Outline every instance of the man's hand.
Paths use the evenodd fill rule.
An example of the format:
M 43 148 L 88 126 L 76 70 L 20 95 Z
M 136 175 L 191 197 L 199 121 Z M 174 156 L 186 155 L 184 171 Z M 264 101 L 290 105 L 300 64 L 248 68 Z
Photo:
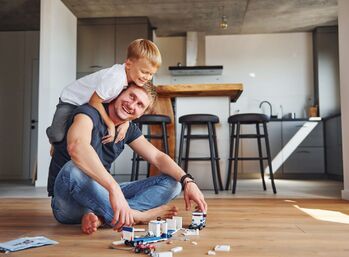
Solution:
M 102 143 L 104 144 L 109 143 L 114 141 L 115 135 L 115 126 L 112 122 L 109 126 L 108 124 L 108 135 L 104 136 L 102 139 Z
M 186 208 L 187 211 L 191 209 L 191 201 L 193 201 L 197 204 L 196 209 L 197 210 L 199 210 L 203 212 L 207 212 L 207 204 L 202 193 L 198 187 L 195 183 L 189 182 L 191 179 L 186 179 L 184 182 L 184 197 Z
M 127 131 L 129 127 L 129 122 L 127 121 L 121 124 L 117 127 L 117 132 L 118 132 L 117 136 L 115 140 L 115 144 L 116 143 L 124 139 L 126 135 Z
M 134 221 L 132 211 L 127 202 L 120 188 L 118 188 L 113 191 L 109 192 L 109 198 L 111 205 L 112 208 L 114 212 L 114 216 L 112 221 L 112 225 L 114 225 L 114 230 L 122 231 L 121 230 L 123 226 L 131 226 L 134 224 Z

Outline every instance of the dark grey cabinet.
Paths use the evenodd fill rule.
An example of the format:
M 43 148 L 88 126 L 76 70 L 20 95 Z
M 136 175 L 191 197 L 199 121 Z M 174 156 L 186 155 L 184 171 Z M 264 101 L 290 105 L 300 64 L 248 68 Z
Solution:
M 342 117 L 339 116 L 326 120 L 325 124 L 326 142 L 326 168 L 327 174 L 336 176 L 337 177 L 342 177 L 343 175 L 342 147 L 341 128 L 341 118 Z
M 323 123 L 319 121 L 315 128 L 311 132 L 287 159 L 286 155 L 282 155 L 283 164 L 277 169 L 273 167 L 275 174 L 279 177 L 296 174 L 325 174 L 325 151 L 324 146 Z M 304 126 L 308 126 L 309 124 L 306 120 L 302 121 L 283 121 L 282 120 L 269 122 L 268 125 L 269 139 L 272 159 L 274 159 L 280 152 L 285 145 L 289 143 L 290 139 Z M 242 151 L 241 155 L 245 157 L 258 156 L 257 146 L 255 140 L 243 140 L 242 145 Z M 249 173 L 259 173 L 259 165 L 258 161 L 246 161 L 242 163 L 241 171 L 246 174 Z M 255 132 L 255 127 L 247 127 L 241 132 L 246 133 Z M 265 153 L 264 146 L 263 149 Z
M 324 150 L 324 146 L 323 125 L 320 121 L 316 126 L 304 140 L 287 159 L 285 158 L 283 166 L 283 174 L 291 174 L 295 173 L 302 174 L 325 174 Z M 290 140 L 303 126 L 307 126 L 310 122 L 300 121 L 288 121 L 286 122 L 282 122 L 282 126 L 283 136 L 282 135 L 283 146 L 285 146 Z
M 128 44 L 134 40 L 140 38 L 152 39 L 152 30 L 148 18 L 144 17 L 126 17 L 122 18 L 107 18 L 79 19 L 77 29 L 77 76 L 80 77 L 108 67 L 110 67 L 116 63 L 123 63 L 126 58 Z

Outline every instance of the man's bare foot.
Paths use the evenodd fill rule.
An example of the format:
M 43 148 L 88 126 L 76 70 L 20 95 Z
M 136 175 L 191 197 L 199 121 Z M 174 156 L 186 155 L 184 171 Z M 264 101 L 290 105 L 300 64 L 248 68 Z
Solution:
M 100 219 L 93 213 L 87 213 L 82 217 L 81 224 L 81 228 L 83 232 L 87 234 L 91 234 L 96 231 L 97 231 L 97 228 L 102 225 L 102 223 Z
M 163 218 L 161 219 L 171 218 L 174 216 L 176 216 L 178 212 L 178 208 L 175 206 L 166 205 L 162 205 L 162 206 L 145 211 L 141 212 L 136 210 L 133 210 L 133 216 L 136 223 L 136 224 L 149 222 L 149 221 L 157 219 L 159 217 Z

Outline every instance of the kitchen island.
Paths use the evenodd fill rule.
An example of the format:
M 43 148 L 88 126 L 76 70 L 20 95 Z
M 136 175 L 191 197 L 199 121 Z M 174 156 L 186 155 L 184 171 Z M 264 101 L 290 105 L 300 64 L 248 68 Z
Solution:
M 224 118 L 230 115 L 230 102 L 235 102 L 241 94 L 243 90 L 243 85 L 240 83 L 232 83 L 230 84 L 189 84 L 167 85 L 161 85 L 157 86 L 157 90 L 159 98 L 153 109 L 152 113 L 168 115 L 171 119 L 171 124 L 168 125 L 169 145 L 169 155 L 173 158 L 175 158 L 176 139 L 176 128 L 178 117 L 184 114 L 182 110 L 184 108 L 190 113 L 211 113 L 220 116 L 219 114 L 224 113 Z M 219 104 L 223 105 L 224 111 L 217 110 L 220 113 L 212 113 L 208 103 L 209 102 L 214 103 L 215 106 Z M 172 99 L 175 99 L 177 108 L 176 119 L 175 118 L 174 111 L 172 105 Z M 160 148 L 162 147 L 159 143 L 154 141 L 153 144 Z M 151 168 L 151 175 L 157 174 L 155 170 Z M 221 122 L 226 123 L 226 121 L 221 118 Z M 228 138 L 228 134 L 223 136 Z M 183 105 L 181 102 L 187 102 Z M 191 105 L 189 108 L 188 104 Z

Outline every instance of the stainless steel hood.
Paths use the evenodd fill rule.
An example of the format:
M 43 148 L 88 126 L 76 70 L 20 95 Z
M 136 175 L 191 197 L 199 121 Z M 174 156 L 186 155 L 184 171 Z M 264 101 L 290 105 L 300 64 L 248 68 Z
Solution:
M 216 65 L 212 66 L 171 66 L 168 68 L 172 76 L 181 76 L 210 75 L 221 75 L 223 70 L 223 66 L 221 65 Z
M 207 75 L 222 75 L 223 65 L 205 65 L 206 61 L 205 60 L 205 33 L 201 32 L 187 32 L 186 39 L 186 66 L 179 65 L 175 66 L 171 66 L 168 68 L 172 76 L 186 76 Z

